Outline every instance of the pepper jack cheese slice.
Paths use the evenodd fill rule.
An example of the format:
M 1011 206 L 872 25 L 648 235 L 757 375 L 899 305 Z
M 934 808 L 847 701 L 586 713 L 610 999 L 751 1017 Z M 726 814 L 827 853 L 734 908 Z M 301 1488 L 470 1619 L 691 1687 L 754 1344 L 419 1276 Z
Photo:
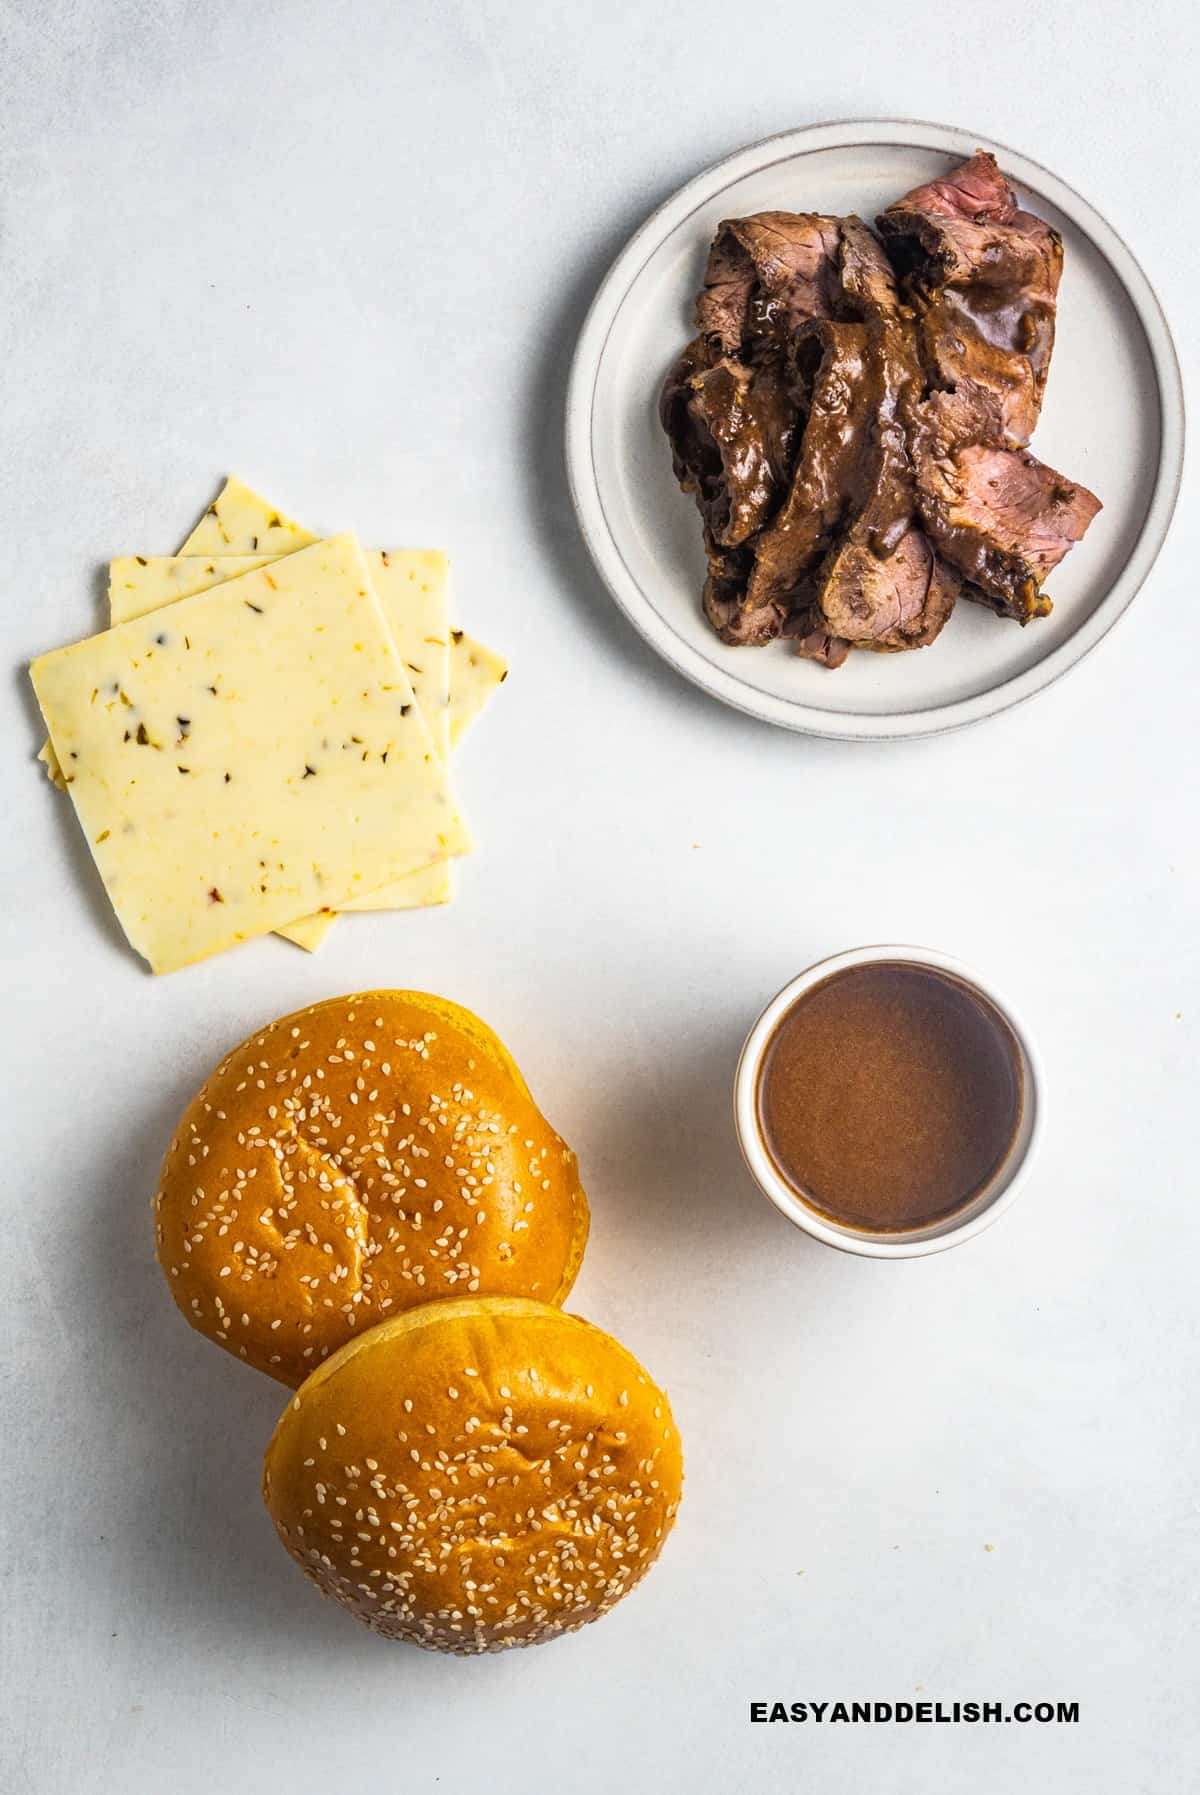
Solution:
M 45 767 L 47 776 L 55 787 L 66 792 L 67 784 L 60 767 L 51 741 L 47 739 L 43 744 L 36 758 Z
M 445 557 L 440 555 L 442 616 L 427 631 L 428 652 L 407 653 L 403 615 L 406 596 L 410 603 L 416 594 L 403 588 L 417 583 L 411 563 L 381 554 L 376 550 L 368 559 L 378 593 L 391 620 L 417 692 L 440 748 L 447 755 L 508 674 L 507 662 L 461 630 L 450 631 L 445 596 Z M 180 557 L 258 552 L 264 545 L 279 544 L 284 552 L 315 538 L 236 478 L 231 478 L 182 548 Z M 403 908 L 450 902 L 453 879 L 449 865 L 428 868 L 343 907 L 350 909 Z M 312 952 L 330 927 L 330 917 L 304 918 L 278 932 Z M 432 638 L 449 633 L 446 658 L 433 655 Z M 442 695 L 450 712 L 439 729 L 434 717 Z
M 179 553 L 184 556 L 239 554 L 259 554 L 280 556 L 316 543 L 319 538 L 274 508 L 235 476 L 227 480 L 221 492 L 188 537 Z
M 305 531 L 275 514 L 248 488 L 236 480 L 229 482 L 202 522 L 215 529 L 212 520 L 224 515 L 235 530 L 244 530 L 250 511 L 262 510 L 261 540 L 270 540 L 285 531 L 281 553 L 253 556 L 167 557 L 118 557 L 109 564 L 109 616 L 113 625 L 133 620 L 194 593 L 204 591 L 318 540 Z M 317 951 L 336 919 L 333 911 L 326 910 L 294 920 L 274 931 L 309 953 Z M 430 869 L 422 869 L 411 877 L 420 880 Z
M 466 844 L 445 773 L 384 620 L 356 540 L 346 533 L 173 605 L 41 658 L 31 668 L 34 685 L 80 821 L 125 933 L 156 971 L 171 970 L 367 891 Z
M 444 761 L 450 749 L 449 632 L 446 586 L 447 558 L 440 550 L 363 551 L 373 585 L 430 732 Z M 249 570 L 272 564 L 273 556 L 226 556 L 202 557 L 120 557 L 109 563 L 109 616 L 114 625 L 146 615 L 187 596 L 213 588 Z M 449 862 L 444 858 L 343 907 L 361 909 L 408 909 L 448 903 L 453 893 Z M 312 952 L 331 927 L 332 915 L 300 918 L 278 932 Z
M 508 676 L 508 664 L 504 658 L 460 630 L 452 630 L 451 635 L 452 666 L 449 711 L 451 748 L 456 747 L 466 730 L 481 712 L 493 693 Z
M 450 685 L 446 555 L 436 550 L 362 551 L 415 695 L 439 750 L 445 756 L 450 746 Z M 224 555 L 214 556 L 120 556 L 109 563 L 109 612 L 112 625 L 127 622 L 277 560 L 279 555 Z
M 180 552 L 182 557 L 250 555 L 282 556 L 315 543 L 320 539 L 275 508 L 238 478 L 231 476 L 184 543 Z M 321 912 L 299 919 L 276 931 L 309 952 L 315 952 L 335 919 L 330 912 Z M 110 603 L 112 594 L 110 569 Z
M 178 600 L 212 588 L 282 558 L 276 554 L 201 557 L 157 556 L 122 556 L 110 560 L 108 574 L 109 625 L 115 626 L 138 619 Z
M 269 553 L 284 554 L 317 541 L 316 537 L 281 512 L 235 477 L 229 479 L 179 552 L 182 557 Z M 450 650 L 451 746 L 455 745 L 507 674 L 507 662 L 461 630 L 452 632 Z
M 464 632 L 450 631 L 448 656 L 437 651 L 448 629 L 444 556 L 437 551 L 367 551 L 372 578 L 435 741 L 443 756 L 455 745 L 508 673 L 503 659 Z M 315 543 L 318 539 L 236 478 L 231 478 L 190 535 L 179 557 L 124 556 L 110 563 L 110 613 L 113 624 L 128 621 Z M 420 869 L 348 906 L 358 908 L 416 908 L 444 904 L 453 896 L 449 861 L 442 860 Z M 313 952 L 333 924 L 333 912 L 322 911 L 286 924 L 276 932 Z M 54 785 L 66 789 L 51 742 L 38 753 Z
M 130 592 L 139 596 L 117 600 L 114 582 L 131 566 L 149 570 L 153 578 L 163 577 L 164 585 L 171 587 L 171 599 L 162 598 L 164 603 L 236 577 L 238 572 L 269 563 L 270 557 L 215 557 L 205 565 L 198 558 L 156 557 L 122 557 L 110 563 L 110 605 L 114 622 L 124 620 L 125 606 L 129 604 L 128 616 L 143 615 L 158 606 L 158 598 L 147 600 L 148 585 L 129 581 Z M 449 700 L 450 747 L 454 749 L 509 672 L 506 660 L 462 630 L 451 631 L 451 682 Z M 54 785 L 66 789 L 51 743 L 45 743 L 37 756 Z M 434 869 L 422 869 L 421 873 L 406 876 L 406 886 L 414 883 Z M 447 901 L 441 897 L 424 897 L 422 903 Z
M 451 745 L 450 640 L 447 555 L 437 550 L 378 550 L 365 552 L 372 581 L 396 640 L 398 650 L 440 755 L 448 764 Z M 341 908 L 348 910 L 380 910 L 450 902 L 454 890 L 449 860 L 443 859 L 439 864 L 421 869 L 415 874 L 355 898 Z M 408 890 L 410 880 L 416 880 L 415 890 Z
M 283 555 L 315 543 L 319 539 L 274 509 L 237 478 L 230 478 L 185 542 L 180 553 L 185 556 L 239 552 L 236 545 L 245 543 L 249 555 L 261 550 Z M 296 920 L 275 931 L 307 951 L 315 953 L 334 922 L 333 913 L 324 911 Z M 110 605 L 112 593 L 110 565 Z

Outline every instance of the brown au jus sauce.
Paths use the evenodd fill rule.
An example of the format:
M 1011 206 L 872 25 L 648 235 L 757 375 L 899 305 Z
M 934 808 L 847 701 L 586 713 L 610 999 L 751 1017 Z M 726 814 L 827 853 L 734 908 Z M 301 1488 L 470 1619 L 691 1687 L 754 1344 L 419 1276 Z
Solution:
M 781 1019 L 767 1045 L 758 1077 L 758 1119 L 764 1143 L 779 1173 L 805 1203 L 831 1221 L 860 1231 L 897 1232 L 918 1229 L 953 1216 L 983 1190 L 1008 1157 L 1020 1125 L 1024 1098 L 1020 1051 L 1008 1022 L 984 996 L 954 976 L 914 963 L 883 961 L 845 968 L 805 992 Z

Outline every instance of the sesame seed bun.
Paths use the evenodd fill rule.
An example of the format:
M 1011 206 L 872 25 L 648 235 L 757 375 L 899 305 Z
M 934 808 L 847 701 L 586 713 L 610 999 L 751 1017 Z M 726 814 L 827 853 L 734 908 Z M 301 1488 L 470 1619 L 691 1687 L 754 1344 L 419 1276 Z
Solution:
M 264 1460 L 264 1499 L 283 1543 L 317 1587 L 383 1636 L 464 1655 L 539 1643 L 578 1628 L 607 1612 L 652 1565 L 674 1520 L 683 1483 L 680 1443 L 667 1398 L 625 1348 L 593 1325 L 540 1302 L 483 1297 L 431 1305 L 384 1324 L 347 1346 L 307 1380 L 282 1416 Z
M 243 1360 L 293 1387 L 356 1334 L 411 1307 L 470 1294 L 521 1295 L 561 1304 L 575 1280 L 588 1234 L 588 1208 L 573 1153 L 541 1115 L 510 1053 L 478 1017 L 446 1000 L 408 991 L 381 991 L 329 1000 L 276 1021 L 232 1051 L 188 1106 L 167 1154 L 155 1202 L 159 1258 L 176 1302 L 192 1326 Z

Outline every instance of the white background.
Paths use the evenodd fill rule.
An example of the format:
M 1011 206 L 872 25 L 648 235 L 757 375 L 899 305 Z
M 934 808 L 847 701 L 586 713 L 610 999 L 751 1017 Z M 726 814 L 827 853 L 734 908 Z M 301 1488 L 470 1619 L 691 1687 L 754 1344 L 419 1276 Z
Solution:
M 6 945 L 2 1476 L 4 1789 L 28 1795 L 381 1791 L 774 1791 L 1089 1795 L 1195 1787 L 1197 1382 L 1197 698 L 1200 664 L 1192 489 L 1152 579 L 1119 629 L 1067 680 L 1004 719 L 934 742 L 855 749 L 796 738 L 718 708 L 654 661 L 605 598 L 576 538 L 560 461 L 564 372 L 590 293 L 631 228 L 685 177 L 750 138 L 826 117 L 911 112 L 1016 143 L 1083 190 L 1130 240 L 1159 289 L 1187 360 L 1196 348 L 1197 29 L 1186 4 L 933 5 L 551 5 L 8 0 L 1 64 L 0 364 Z M 678 1530 L 646 1585 L 603 1624 L 540 1651 L 463 1663 L 380 1642 L 311 1592 L 279 1549 L 258 1498 L 259 1460 L 283 1394 L 185 1329 L 154 1266 L 149 1199 L 175 1116 L 212 1061 L 255 1025 L 306 1001 L 371 983 L 424 986 L 475 1006 L 513 1046 L 551 1118 L 578 1150 L 593 1203 L 593 1243 L 572 1304 L 628 1341 L 672 1392 L 690 1473 Z M 512 655 L 512 679 L 462 754 L 462 796 L 481 843 L 449 911 L 351 919 L 313 960 L 274 940 L 155 982 L 120 943 L 69 811 L 31 760 L 39 737 L 22 664 L 97 623 L 102 563 L 114 552 L 170 552 L 229 470 L 311 525 L 452 551 L 462 621 Z M 1045 1057 L 1053 1113 L 1038 1176 L 1011 1214 L 973 1245 L 931 1260 L 880 1265 L 830 1253 L 791 1230 L 748 1185 L 729 1126 L 731 1072 L 742 1035 L 773 990 L 815 956 L 876 938 L 927 942 L 978 964 L 1026 1011 Z M 750 1727 L 750 1699 L 1079 1699 L 1078 1727 Z

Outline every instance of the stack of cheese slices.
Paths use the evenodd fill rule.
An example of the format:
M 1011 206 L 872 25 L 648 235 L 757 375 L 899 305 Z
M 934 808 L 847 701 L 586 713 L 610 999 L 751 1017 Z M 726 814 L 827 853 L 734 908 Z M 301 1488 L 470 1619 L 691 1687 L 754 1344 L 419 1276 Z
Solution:
M 341 911 L 445 904 L 452 894 L 450 861 L 472 845 L 453 796 L 450 751 L 508 671 L 502 658 L 449 625 L 446 556 L 427 550 L 363 551 L 351 532 L 321 541 L 236 480 L 230 480 L 175 557 L 124 557 L 110 563 L 110 630 L 37 659 L 30 670 L 50 738 L 40 754 L 52 778 L 68 790 L 115 911 L 132 946 L 159 972 L 172 970 L 273 930 L 312 952 Z

